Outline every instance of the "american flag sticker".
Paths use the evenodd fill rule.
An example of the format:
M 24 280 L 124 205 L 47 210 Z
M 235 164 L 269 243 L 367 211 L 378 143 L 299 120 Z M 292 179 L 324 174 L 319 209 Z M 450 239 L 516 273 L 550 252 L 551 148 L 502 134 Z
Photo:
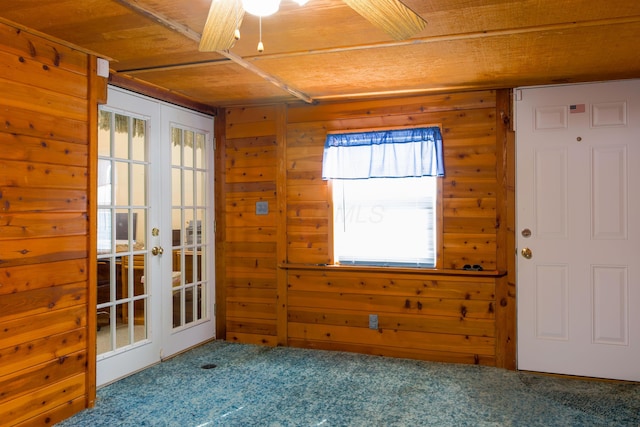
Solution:
M 570 105 L 570 113 L 584 113 L 585 111 L 585 104 L 573 104 L 575 105 Z

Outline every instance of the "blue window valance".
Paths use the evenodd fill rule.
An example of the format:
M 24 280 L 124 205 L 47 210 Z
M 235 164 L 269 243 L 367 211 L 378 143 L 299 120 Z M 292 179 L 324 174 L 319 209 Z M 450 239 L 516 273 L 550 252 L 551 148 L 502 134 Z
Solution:
M 389 130 L 354 133 L 332 134 L 327 135 L 324 149 L 322 177 L 324 180 L 331 179 L 359 179 L 432 176 L 444 176 L 444 170 L 441 133 L 438 127 Z

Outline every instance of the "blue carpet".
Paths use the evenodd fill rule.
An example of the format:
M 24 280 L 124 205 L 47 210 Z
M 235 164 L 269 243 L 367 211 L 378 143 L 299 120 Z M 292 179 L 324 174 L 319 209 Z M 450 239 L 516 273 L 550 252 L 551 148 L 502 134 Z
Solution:
M 215 341 L 202 346 L 98 390 L 96 406 L 60 423 L 58 427 L 85 426 L 169 426 L 192 427 L 219 426 L 633 426 L 640 427 L 640 385 L 552 377 L 479 366 L 436 363 L 344 353 L 279 347 L 274 348 Z

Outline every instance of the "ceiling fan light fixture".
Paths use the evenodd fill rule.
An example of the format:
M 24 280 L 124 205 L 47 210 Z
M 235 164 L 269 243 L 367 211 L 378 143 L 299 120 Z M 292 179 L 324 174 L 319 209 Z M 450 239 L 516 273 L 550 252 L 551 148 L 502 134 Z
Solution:
M 427 22 L 419 15 L 413 11 L 399 0 L 342 0 L 351 8 L 374 25 L 384 31 L 396 40 L 405 40 L 410 38 L 422 31 L 426 26 Z
M 275 13 L 279 10 L 280 0 L 242 0 L 242 6 L 246 12 L 259 17 L 263 17 L 271 15 Z
M 240 0 L 213 0 L 211 4 L 209 12 L 201 37 L 199 45 L 199 50 L 203 52 L 218 51 L 229 50 L 237 42 L 235 31 L 241 27 L 242 22 L 245 12 L 241 5 Z
M 304 6 L 309 0 L 293 0 L 300 6 Z

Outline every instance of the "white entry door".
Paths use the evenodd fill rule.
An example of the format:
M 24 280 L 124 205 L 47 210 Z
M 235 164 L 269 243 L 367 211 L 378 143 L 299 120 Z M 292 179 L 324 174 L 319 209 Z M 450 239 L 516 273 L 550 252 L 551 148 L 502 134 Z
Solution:
M 517 235 L 518 369 L 573 375 L 640 381 L 640 203 L 640 80 L 522 89 L 516 91 L 517 211 Z
M 214 337 L 213 232 L 207 225 L 213 223 L 213 118 L 116 88 L 109 87 L 108 104 L 100 108 L 98 147 L 98 226 L 97 385 L 101 386 L 158 362 L 164 358 Z

